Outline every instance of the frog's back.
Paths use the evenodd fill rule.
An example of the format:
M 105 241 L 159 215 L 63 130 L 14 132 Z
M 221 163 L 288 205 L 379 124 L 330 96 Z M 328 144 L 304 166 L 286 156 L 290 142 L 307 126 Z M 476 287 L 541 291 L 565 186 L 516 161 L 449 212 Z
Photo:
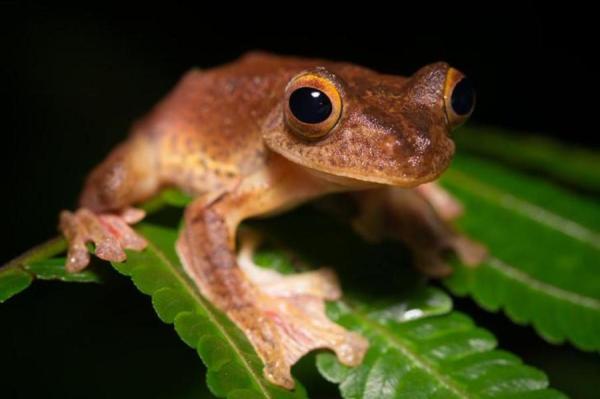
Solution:
M 238 60 L 220 67 L 206 70 L 192 70 L 187 73 L 169 95 L 143 120 L 136 126 L 136 130 L 153 136 L 159 152 L 159 168 L 166 183 L 173 184 L 194 193 L 217 190 L 221 187 L 259 168 L 264 164 L 268 152 L 263 143 L 260 129 L 264 119 L 280 100 L 285 86 L 291 77 L 302 70 L 319 64 L 318 60 L 276 56 L 263 53 L 249 53 Z

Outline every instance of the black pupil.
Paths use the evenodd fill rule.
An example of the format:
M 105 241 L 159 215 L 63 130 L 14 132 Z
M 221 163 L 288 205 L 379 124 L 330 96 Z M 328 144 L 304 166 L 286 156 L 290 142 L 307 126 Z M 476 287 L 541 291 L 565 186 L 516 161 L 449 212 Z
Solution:
M 332 103 L 326 94 L 317 89 L 308 87 L 304 87 L 296 90 L 290 95 L 289 102 L 290 109 L 294 116 L 301 122 L 313 124 L 325 121 L 330 115 L 332 111 Z
M 472 109 L 474 105 L 475 93 L 471 81 L 466 78 L 464 78 L 458 82 L 454 88 L 451 98 L 451 103 L 453 111 L 458 115 L 465 115 L 469 113 Z

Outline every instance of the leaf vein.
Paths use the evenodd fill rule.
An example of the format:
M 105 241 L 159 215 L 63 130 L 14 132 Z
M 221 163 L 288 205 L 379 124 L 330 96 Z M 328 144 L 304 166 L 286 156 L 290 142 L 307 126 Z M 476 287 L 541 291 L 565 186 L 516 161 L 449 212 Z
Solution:
M 570 237 L 586 243 L 592 246 L 595 250 L 600 250 L 600 235 L 584 226 L 576 222 L 565 218 L 539 206 L 518 198 L 513 195 L 488 185 L 474 178 L 456 170 L 448 170 L 447 177 L 464 183 L 460 186 L 468 189 L 477 195 L 506 209 L 514 210 L 519 213 L 566 235 Z
M 435 369 L 436 368 L 425 359 L 420 358 L 415 352 L 411 350 L 403 340 L 391 334 L 379 323 L 371 319 L 366 315 L 355 309 L 353 309 L 353 313 L 358 318 L 373 331 L 377 333 L 382 337 L 388 341 L 391 345 L 397 349 L 415 365 L 434 377 L 442 385 L 459 398 L 470 398 L 471 396 L 461 387 L 454 383 L 444 375 Z
M 519 282 L 528 287 L 535 290 L 572 303 L 576 305 L 587 307 L 595 311 L 600 311 L 600 301 L 596 299 L 572 292 L 564 290 L 560 288 L 538 280 L 526 273 L 514 267 L 495 257 L 490 257 L 486 264 L 496 270 L 508 277 Z

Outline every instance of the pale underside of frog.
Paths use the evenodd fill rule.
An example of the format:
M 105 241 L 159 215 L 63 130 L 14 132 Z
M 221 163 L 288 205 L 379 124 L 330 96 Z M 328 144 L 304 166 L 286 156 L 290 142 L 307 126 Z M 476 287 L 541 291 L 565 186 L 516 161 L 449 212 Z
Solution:
M 176 187 L 195 197 L 185 211 L 184 224 L 175 247 L 183 266 L 204 297 L 226 314 L 243 331 L 264 363 L 264 376 L 273 383 L 291 389 L 295 385 L 289 369 L 303 355 L 315 348 L 331 348 L 343 364 L 352 366 L 360 364 L 369 344 L 363 337 L 331 322 L 324 313 L 324 301 L 337 299 L 342 294 L 333 271 L 326 269 L 286 276 L 255 267 L 248 251 L 236 252 L 236 233 L 239 223 L 246 218 L 272 215 L 334 192 L 355 203 L 358 211 L 351 223 L 360 234 L 370 240 L 393 238 L 402 240 L 413 250 L 416 266 L 430 275 L 439 276 L 451 273 L 443 255 L 453 250 L 465 264 L 475 265 L 484 257 L 485 249 L 454 231 L 447 222 L 461 214 L 462 206 L 433 181 L 448 167 L 455 150 L 449 131 L 464 121 L 472 112 L 474 96 L 466 77 L 443 62 L 423 67 L 411 77 L 389 76 L 347 63 L 250 53 L 236 61 L 214 69 L 189 71 L 166 98 L 134 126 L 128 139 L 121 144 L 88 176 L 77 211 L 61 213 L 60 227 L 69 242 L 66 270 L 76 273 L 89 264 L 88 242 L 94 242 L 97 256 L 108 261 L 125 261 L 124 249 L 143 250 L 148 243 L 128 226 L 142 219 L 145 214 L 131 206 L 149 198 L 165 187 Z M 241 249 L 252 249 L 252 243 L 241 241 Z

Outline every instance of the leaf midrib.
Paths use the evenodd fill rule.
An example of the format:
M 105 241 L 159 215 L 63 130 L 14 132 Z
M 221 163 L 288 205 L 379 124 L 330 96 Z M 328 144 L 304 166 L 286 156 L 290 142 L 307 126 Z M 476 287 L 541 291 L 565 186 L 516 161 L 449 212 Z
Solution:
M 472 397 L 460 384 L 457 384 L 440 372 L 427 360 L 420 357 L 413 351 L 409 347 L 402 339 L 388 332 L 385 327 L 375 321 L 371 320 L 367 315 L 357 310 L 350 305 L 346 303 L 347 306 L 352 309 L 352 314 L 362 321 L 363 324 L 368 326 L 371 331 L 375 331 L 382 337 L 388 341 L 392 346 L 396 348 L 414 364 L 435 378 L 440 384 L 459 397 L 468 399 Z
M 236 354 L 244 366 L 255 381 L 265 398 L 273 398 L 269 393 L 266 387 L 262 383 L 259 377 L 251 366 L 247 361 L 243 355 L 242 357 L 243 352 L 238 347 L 235 342 L 229 335 L 225 328 L 223 328 L 210 308 L 204 304 L 204 299 L 190 283 L 189 281 L 181 272 L 168 258 L 151 240 L 147 239 L 148 243 L 148 248 L 154 251 L 157 257 L 167 264 L 174 272 L 175 276 L 183 285 L 191 296 L 197 299 L 197 303 L 204 309 L 209 319 L 217 328 L 225 338 Z

